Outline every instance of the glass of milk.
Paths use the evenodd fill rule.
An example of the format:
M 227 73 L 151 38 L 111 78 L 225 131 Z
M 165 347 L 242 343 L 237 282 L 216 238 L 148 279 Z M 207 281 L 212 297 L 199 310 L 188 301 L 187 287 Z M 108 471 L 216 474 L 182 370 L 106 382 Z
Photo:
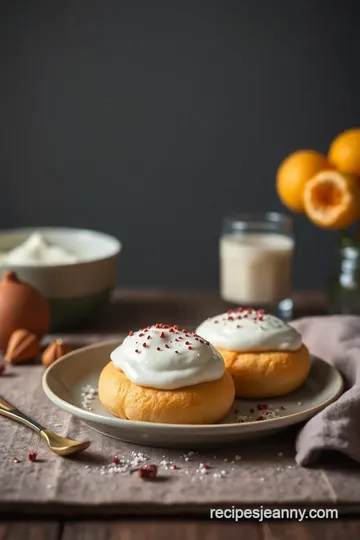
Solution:
M 224 219 L 222 234 L 220 240 L 220 290 L 222 298 L 229 303 L 246 307 L 263 308 L 267 311 L 284 318 L 291 318 L 293 304 L 290 296 L 291 288 L 291 271 L 294 242 L 291 218 L 279 213 L 270 212 L 262 214 L 248 214 L 229 216 Z

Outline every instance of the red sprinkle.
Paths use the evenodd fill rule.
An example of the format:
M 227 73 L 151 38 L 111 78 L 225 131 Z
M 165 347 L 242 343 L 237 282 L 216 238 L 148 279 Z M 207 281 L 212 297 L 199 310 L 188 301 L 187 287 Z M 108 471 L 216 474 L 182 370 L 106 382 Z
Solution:
M 203 464 L 202 468 L 206 470 L 210 469 L 210 466 L 207 464 Z
M 28 456 L 28 460 L 32 462 L 36 461 L 37 455 L 34 451 L 30 451 L 32 452 L 29 452 Z
M 175 329 L 171 328 L 170 327 L 169 332 L 173 333 L 175 331 L 173 330 Z
M 235 319 L 231 316 L 229 316 L 228 319 L 228 321 L 232 321 Z
M 177 470 L 180 468 L 176 465 L 174 463 L 171 467 L 172 470 Z
M 137 349 L 135 349 L 135 352 L 137 353 L 141 352 Z
M 265 310 L 264 309 L 260 309 L 256 311 L 258 312 L 257 313 L 261 315 L 265 314 Z
M 165 338 L 165 333 L 163 332 L 160 333 L 160 338 Z
M 151 336 L 149 334 L 147 337 L 147 340 L 151 339 Z
M 129 336 L 131 336 L 135 333 L 133 331 L 129 331 Z
M 268 405 L 266 404 L 257 404 L 256 408 L 260 411 L 260 410 L 264 410 L 268 409 Z
M 145 348 L 147 347 L 147 346 L 146 342 L 145 342 L 141 345 Z
M 175 353 L 179 354 L 180 353 L 176 350 L 175 349 Z
M 169 349 L 170 348 L 168 344 L 165 344 L 165 348 Z
M 178 325 L 175 325 L 173 326 L 174 330 L 177 330 L 175 331 L 179 330 L 179 326 Z
M 152 465 L 148 464 L 150 465 L 145 465 L 144 467 L 140 467 L 138 470 L 139 477 L 144 479 L 149 478 L 151 479 L 156 477 L 157 475 L 157 470 L 158 470 L 156 465 Z
M 117 464 L 121 463 L 120 462 L 119 458 L 116 456 L 115 455 L 112 459 L 112 463 Z
M 192 347 L 190 346 L 188 346 L 188 350 L 192 350 Z
M 145 334 L 144 333 L 140 333 L 139 336 L 139 337 L 143 337 Z
M 204 342 L 201 338 L 200 340 L 200 343 L 203 344 L 204 344 Z
M 157 351 L 160 351 L 161 350 L 160 347 L 157 347 Z

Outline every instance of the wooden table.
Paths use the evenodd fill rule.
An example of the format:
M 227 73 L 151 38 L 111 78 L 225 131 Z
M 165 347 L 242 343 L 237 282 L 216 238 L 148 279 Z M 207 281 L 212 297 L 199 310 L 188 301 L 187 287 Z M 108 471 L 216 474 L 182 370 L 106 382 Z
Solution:
M 130 521 L 106 521 L 100 522 L 82 521 L 66 522 L 54 521 L 50 522 L 0 523 L 0 540 L 165 540 L 240 540 L 337 540 L 341 539 L 356 540 L 360 539 L 360 520 L 356 519 L 333 522 L 292 523 L 294 522 L 257 524 L 253 523 L 239 524 L 226 524 L 189 520 L 185 520 L 147 521 L 138 520 Z
M 342 518 L 335 521 L 273 522 L 260 523 L 254 522 L 231 523 L 196 520 L 185 515 L 170 517 L 165 520 L 145 519 L 140 515 L 135 519 L 116 521 L 116 516 L 104 516 L 104 521 L 94 521 L 74 514 L 71 518 L 60 515 L 52 516 L 46 521 L 36 521 L 36 516 L 25 522 L 19 522 L 14 516 L 10 522 L 6 515 L 1 515 L 0 540 L 78 540 L 157 539 L 190 540 L 203 539 L 214 540 L 225 538 L 229 540 L 241 538 L 248 540 L 258 539 L 271 540 L 304 540 L 322 537 L 328 540 L 344 537 L 348 539 L 360 539 L 360 517 Z M 204 291 L 125 290 L 121 289 L 115 292 L 113 301 L 104 315 L 73 336 L 79 338 L 79 345 L 87 332 L 97 332 L 102 336 L 116 332 L 123 332 L 132 327 L 140 327 L 153 321 L 174 322 L 185 326 L 192 327 L 204 318 L 223 310 L 226 306 L 215 293 Z M 308 291 L 294 294 L 295 317 L 323 313 L 325 306 L 324 297 L 321 293 Z

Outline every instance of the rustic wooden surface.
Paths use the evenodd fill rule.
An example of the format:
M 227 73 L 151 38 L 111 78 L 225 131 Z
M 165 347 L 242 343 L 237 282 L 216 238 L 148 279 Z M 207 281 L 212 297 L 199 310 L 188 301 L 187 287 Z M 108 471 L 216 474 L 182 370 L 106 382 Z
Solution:
M 201 521 L 183 519 L 155 521 L 142 520 L 140 514 L 136 520 L 110 521 L 77 521 L 76 509 L 71 520 L 65 517 L 43 522 L 35 521 L 26 521 L 20 522 L 16 520 L 0 522 L 0 540 L 144 540 L 166 539 L 181 540 L 219 540 L 223 538 L 229 540 L 242 538 L 246 540 L 315 540 L 321 537 L 327 540 L 336 540 L 343 537 L 348 540 L 360 538 L 360 518 L 342 519 L 329 521 L 295 522 L 237 523 Z M 140 327 L 153 321 L 168 321 L 191 327 L 209 315 L 215 314 L 226 307 L 215 292 L 196 291 L 132 290 L 119 289 L 115 294 L 112 303 L 98 319 L 80 330 L 80 334 L 95 331 L 105 335 L 114 332 L 122 333 L 132 327 Z M 324 296 L 320 293 L 308 291 L 294 294 L 295 311 L 294 317 L 318 314 L 325 312 Z
M 138 290 L 130 289 L 119 289 L 113 294 L 113 299 L 109 306 L 84 328 L 85 332 L 118 333 L 126 332 L 131 328 L 137 328 L 148 325 L 155 321 L 172 323 L 192 327 L 208 317 L 229 309 L 230 306 L 221 299 L 216 291 L 183 290 L 173 291 L 157 289 L 153 290 L 142 289 Z M 325 310 L 325 298 L 323 293 L 315 291 L 305 291 L 293 293 L 294 309 L 294 318 L 309 315 L 323 314 Z
M 262 524 L 248 523 L 216 523 L 201 521 L 131 521 L 76 522 L 16 522 L 0 523 L 0 540 L 170 540 L 234 540 L 317 540 L 321 537 L 325 540 L 338 540 L 342 538 L 349 540 L 358 540 L 360 536 L 360 521 L 355 519 L 330 522 L 294 523 L 295 522 L 280 523 L 270 522 Z

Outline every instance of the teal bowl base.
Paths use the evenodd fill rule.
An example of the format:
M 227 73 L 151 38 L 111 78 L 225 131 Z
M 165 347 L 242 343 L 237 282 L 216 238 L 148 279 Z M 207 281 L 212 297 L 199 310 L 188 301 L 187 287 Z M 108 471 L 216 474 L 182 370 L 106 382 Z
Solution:
M 73 331 L 82 328 L 94 318 L 98 315 L 101 310 L 105 308 L 109 301 L 112 290 L 112 287 L 100 292 L 79 297 L 48 299 L 50 307 L 51 321 L 51 325 L 50 332 L 55 333 L 67 331 Z

